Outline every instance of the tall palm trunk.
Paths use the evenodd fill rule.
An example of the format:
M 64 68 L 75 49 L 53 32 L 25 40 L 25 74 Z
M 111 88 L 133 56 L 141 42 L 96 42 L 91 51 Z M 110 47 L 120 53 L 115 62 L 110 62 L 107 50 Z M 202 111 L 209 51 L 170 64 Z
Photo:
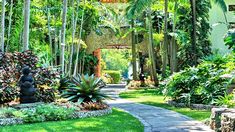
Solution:
M 1 24 L 1 51 L 4 52 L 4 43 L 5 29 L 5 8 L 6 0 L 2 0 L 2 9 Z
M 66 29 L 67 13 L 67 0 L 63 0 L 63 8 L 62 23 L 61 38 L 61 67 L 62 75 L 64 75 L 65 69 L 65 54 L 64 56 L 65 48 L 65 41 Z
M 77 12 L 75 16 L 75 7 L 74 0 L 72 0 L 73 13 L 72 14 L 72 43 L 70 47 L 71 51 L 70 50 L 70 55 L 69 70 L 69 76 L 71 76 L 72 72 L 72 67 L 73 61 L 72 63 L 73 59 L 74 47 L 74 41 L 76 32 L 77 24 L 78 15 Z M 80 0 L 77 0 L 77 5 L 76 12 L 80 11 L 79 10 L 78 6 L 79 7 Z
M 192 15 L 192 34 L 191 32 L 192 38 L 192 57 L 193 65 L 196 65 L 197 63 L 197 56 L 196 41 L 196 0 L 190 0 Z
M 137 56 L 136 51 L 135 36 L 135 32 L 133 29 L 132 34 L 132 59 L 133 73 L 133 79 L 135 80 L 139 79 L 137 77 L 137 66 L 136 61 L 137 57 L 135 56 Z M 134 28 L 135 24 L 134 23 L 134 19 L 132 19 L 131 24 L 131 28 Z
M 28 0 L 25 0 L 24 3 L 24 31 L 23 36 L 24 34 L 23 39 L 23 51 L 25 51 L 29 49 L 29 32 L 30 18 L 30 2 L 32 1 Z
M 81 46 L 80 42 L 81 44 L 82 33 L 84 20 L 85 8 L 85 6 L 83 9 L 81 22 L 79 36 L 79 43 L 78 41 L 77 51 L 75 65 L 73 75 L 75 77 L 78 71 L 78 63 L 79 59 L 78 61 L 79 57 L 80 47 Z M 84 0 L 84 7 L 86 3 L 86 0 Z
M 51 22 L 50 13 L 50 8 L 47 7 L 47 23 L 48 29 L 49 41 L 50 47 L 51 57 L 51 61 L 50 62 L 52 67 L 53 65 L 53 56 L 54 58 L 53 53 L 53 47 L 52 42 L 51 31 L 50 20 Z
M 152 72 L 155 85 L 156 86 L 160 85 L 159 84 L 159 81 L 157 76 L 156 67 L 155 58 L 153 44 L 153 35 L 152 24 L 152 20 L 151 13 L 152 13 L 151 9 L 148 9 L 147 13 L 148 21 L 149 38 L 149 44 L 148 49 L 149 47 L 149 57 L 151 61 Z
M 10 8 L 9 19 L 8 32 L 7 39 L 6 52 L 8 51 L 10 41 L 11 31 L 12 20 L 13 10 L 13 0 L 11 0 Z
M 163 52 L 163 62 L 162 75 L 165 79 L 166 75 L 167 62 L 168 60 L 167 57 L 168 42 L 168 35 L 167 31 L 168 25 L 168 0 L 165 0 L 165 10 L 164 25 L 164 37 Z
M 173 32 L 174 34 L 172 38 L 171 54 L 171 73 L 172 73 L 177 71 L 177 45 L 175 36 L 176 30 L 176 17 L 177 13 L 176 12 L 178 7 L 178 3 L 179 2 L 175 1 L 174 10 L 173 26 Z
M 55 42 L 54 43 L 55 47 L 54 56 L 55 60 L 54 58 L 54 65 L 57 66 L 58 62 L 57 64 L 57 60 L 58 46 L 58 40 L 57 29 L 56 31 L 55 29 L 54 34 L 55 38 L 54 36 Z M 59 38 L 60 40 L 60 37 Z

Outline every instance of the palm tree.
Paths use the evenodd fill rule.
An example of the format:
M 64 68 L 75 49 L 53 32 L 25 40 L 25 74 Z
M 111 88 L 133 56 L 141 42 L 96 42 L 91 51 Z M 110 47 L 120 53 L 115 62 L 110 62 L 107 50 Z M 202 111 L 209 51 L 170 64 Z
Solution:
M 4 52 L 4 43 L 5 29 L 5 8 L 6 0 L 2 0 L 2 9 L 1 24 L 1 51 Z
M 10 7 L 10 11 L 9 15 L 10 13 L 9 18 L 9 23 L 8 28 L 7 41 L 6 51 L 7 53 L 8 49 L 10 41 L 11 31 L 12 22 L 13 8 L 13 3 L 14 5 L 13 0 L 11 0 Z
M 156 64 L 154 59 L 153 44 L 153 37 L 152 24 L 152 20 L 151 16 L 152 12 L 151 10 L 151 6 L 154 0 L 131 0 L 129 1 L 130 5 L 127 9 L 127 17 L 130 19 L 132 19 L 139 14 L 142 14 L 145 10 L 147 14 L 147 21 L 149 36 L 148 34 L 149 40 L 149 46 L 148 44 L 149 50 L 149 57 L 151 61 L 151 66 L 153 78 L 156 86 L 158 86 L 159 83 L 156 71 Z
M 63 75 L 64 75 L 65 63 L 65 57 L 64 59 L 65 55 L 64 57 L 65 47 L 65 42 L 66 28 L 67 14 L 67 0 L 63 0 L 63 8 L 62 23 L 61 38 L 61 70 Z
M 47 14 L 47 24 L 48 28 L 49 42 L 50 46 L 51 58 L 52 58 L 51 61 L 51 66 L 53 66 L 53 48 L 52 43 L 52 39 L 51 35 L 52 37 L 51 32 L 51 28 L 50 24 L 51 20 L 50 11 L 50 7 L 48 7 L 46 8 Z
M 30 3 L 31 1 L 29 0 L 25 0 L 24 3 L 24 31 L 23 36 L 24 34 L 23 39 L 23 46 L 24 44 L 23 48 L 23 51 L 25 51 L 29 49 L 29 31 L 30 17 Z
M 227 10 L 228 11 L 226 3 L 224 0 L 213 0 L 213 2 L 220 6 L 221 10 L 222 9 L 225 20 L 226 24 L 228 24 L 227 16 L 226 15 Z
M 77 52 L 76 57 L 74 70 L 73 75 L 75 77 L 77 73 L 78 69 L 79 54 L 80 50 L 79 50 L 81 46 L 81 43 L 82 33 L 84 21 L 85 9 L 86 0 L 84 0 L 84 5 L 83 9 L 81 22 L 79 34 L 79 39 L 77 48 Z
M 190 0 L 191 9 L 192 15 L 192 31 L 191 35 L 192 39 L 192 54 L 193 60 L 192 60 L 194 65 L 198 64 L 197 63 L 197 53 L 196 49 L 197 51 L 196 47 L 197 49 L 196 42 L 196 20 L 197 22 L 196 17 L 196 0 Z
M 137 80 L 137 66 L 136 62 L 137 58 L 136 48 L 135 37 L 135 31 L 133 30 L 132 33 L 131 37 L 132 35 L 132 60 L 133 74 L 133 79 L 136 80 Z M 134 28 L 135 24 L 135 20 L 133 18 L 131 21 L 131 26 L 132 30 Z
M 165 77 L 166 77 L 166 73 L 167 61 L 168 61 L 167 57 L 167 53 L 168 43 L 167 44 L 168 40 L 168 35 L 167 31 L 168 25 L 167 27 L 168 23 L 168 18 L 167 20 L 168 16 L 168 0 L 165 0 L 165 10 L 164 25 L 164 38 L 163 53 L 163 61 L 162 76 Z
M 214 0 L 212 1 L 219 5 L 224 12 L 227 12 L 227 6 L 225 1 L 223 0 Z

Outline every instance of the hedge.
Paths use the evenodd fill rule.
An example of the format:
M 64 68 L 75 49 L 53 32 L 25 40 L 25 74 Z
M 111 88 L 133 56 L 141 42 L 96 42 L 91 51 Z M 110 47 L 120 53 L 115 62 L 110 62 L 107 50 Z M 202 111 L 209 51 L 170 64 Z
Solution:
M 112 78 L 111 83 L 114 84 L 118 84 L 121 80 L 121 72 L 119 71 L 107 70 L 109 71 L 104 71 L 105 74 L 107 74 Z

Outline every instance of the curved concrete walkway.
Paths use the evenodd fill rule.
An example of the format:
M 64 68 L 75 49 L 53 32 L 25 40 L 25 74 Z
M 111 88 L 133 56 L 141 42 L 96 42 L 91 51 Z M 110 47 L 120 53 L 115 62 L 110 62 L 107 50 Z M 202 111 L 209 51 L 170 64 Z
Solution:
M 125 91 L 125 85 L 108 85 L 108 87 L 104 88 L 102 91 L 111 96 L 115 100 L 107 101 L 107 103 L 113 107 L 116 107 L 124 110 L 140 120 L 143 124 L 145 128 L 145 132 L 212 132 L 212 131 L 209 127 L 198 121 L 196 121 L 188 117 L 183 115 L 176 112 L 153 106 L 136 103 L 123 99 L 119 98 L 118 95 L 120 92 Z

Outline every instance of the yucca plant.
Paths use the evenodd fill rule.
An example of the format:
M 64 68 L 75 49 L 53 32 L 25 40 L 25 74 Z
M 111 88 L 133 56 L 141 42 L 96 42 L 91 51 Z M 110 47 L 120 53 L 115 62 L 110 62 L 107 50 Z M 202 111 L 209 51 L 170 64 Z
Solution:
M 110 98 L 100 91 L 102 87 L 99 85 L 102 80 L 101 79 L 94 76 L 95 75 L 88 76 L 90 75 L 83 75 L 79 77 L 81 79 L 78 81 L 75 82 L 77 83 L 71 83 L 64 91 L 61 96 L 68 99 L 69 101 L 76 102 L 79 104 L 83 103 L 92 102 L 101 102 L 106 98 Z M 78 79 L 73 79 L 76 80 Z

